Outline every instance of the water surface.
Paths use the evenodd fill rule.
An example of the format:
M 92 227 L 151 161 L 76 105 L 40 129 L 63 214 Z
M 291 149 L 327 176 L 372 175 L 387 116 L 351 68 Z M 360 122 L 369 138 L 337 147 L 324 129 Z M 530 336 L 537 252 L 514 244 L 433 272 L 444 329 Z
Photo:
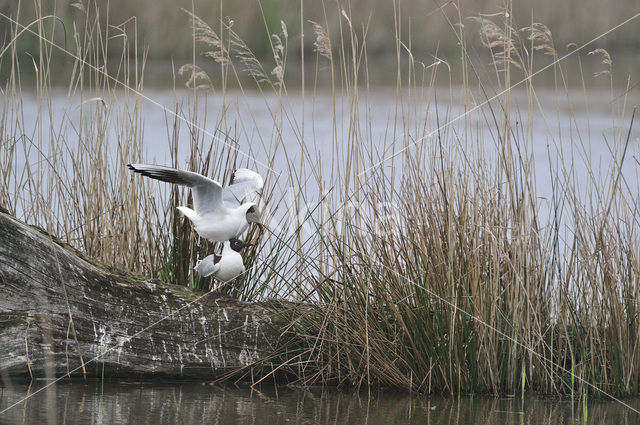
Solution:
M 109 383 L 73 381 L 58 383 L 36 394 L 0 415 L 0 424 L 152 424 L 156 425 L 191 424 L 362 424 L 371 425 L 394 424 L 497 424 L 640 424 L 640 415 L 615 401 L 588 399 L 586 413 L 583 404 L 555 398 L 470 396 L 458 397 L 425 396 L 388 392 L 373 392 L 370 396 L 365 392 L 314 389 L 306 390 L 264 385 L 255 390 L 247 386 L 220 386 L 198 383 L 129 382 L 122 381 Z M 0 396 L 0 411 L 42 388 L 47 381 L 37 381 L 32 384 L 14 382 L 3 387 Z M 640 409 L 640 398 L 623 400 L 635 409 Z

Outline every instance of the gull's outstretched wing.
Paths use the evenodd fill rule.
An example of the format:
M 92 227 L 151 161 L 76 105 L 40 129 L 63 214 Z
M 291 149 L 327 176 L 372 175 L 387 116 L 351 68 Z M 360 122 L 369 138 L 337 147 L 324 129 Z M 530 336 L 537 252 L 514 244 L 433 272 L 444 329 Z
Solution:
M 254 194 L 261 195 L 264 184 L 262 177 L 257 173 L 245 168 L 240 168 L 233 173 L 230 185 L 224 188 L 222 192 L 223 201 L 227 207 L 234 208 L 241 205 L 247 197 Z
M 194 210 L 200 215 L 215 211 L 223 207 L 222 200 L 222 187 L 218 182 L 195 172 L 180 170 L 168 167 L 155 165 L 137 164 L 127 164 L 128 168 L 135 172 L 151 178 L 167 182 L 190 187 L 192 191 L 194 206 Z

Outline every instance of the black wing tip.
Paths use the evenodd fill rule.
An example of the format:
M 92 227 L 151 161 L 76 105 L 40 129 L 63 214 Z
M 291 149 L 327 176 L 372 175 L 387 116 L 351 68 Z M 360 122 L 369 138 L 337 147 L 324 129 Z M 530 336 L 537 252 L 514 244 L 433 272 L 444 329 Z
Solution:
M 192 187 L 193 183 L 187 179 L 183 178 L 179 173 L 180 170 L 177 170 L 166 167 L 158 167 L 156 166 L 147 168 L 143 166 L 139 168 L 135 166 L 139 164 L 127 164 L 127 167 L 134 172 L 146 177 L 152 178 L 153 179 L 175 184 Z
M 132 171 L 140 174 L 147 177 L 152 177 L 151 171 L 139 168 L 136 167 L 137 164 L 127 164 L 127 168 Z

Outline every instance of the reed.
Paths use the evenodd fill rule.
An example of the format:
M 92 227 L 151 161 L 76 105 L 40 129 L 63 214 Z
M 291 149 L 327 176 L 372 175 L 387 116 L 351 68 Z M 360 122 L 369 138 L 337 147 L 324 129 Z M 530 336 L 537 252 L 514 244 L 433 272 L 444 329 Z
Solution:
M 533 82 L 525 82 L 528 108 L 523 112 L 512 107 L 512 91 L 508 89 L 515 79 L 534 75 L 534 53 L 558 57 L 550 29 L 536 23 L 520 31 L 515 29 L 507 12 L 496 22 L 478 18 L 483 43 L 491 50 L 498 90 L 507 89 L 490 105 L 482 123 L 492 129 L 494 153 L 487 153 L 486 143 L 475 144 L 479 133 L 467 116 L 458 125 L 431 130 L 430 123 L 448 122 L 453 116 L 438 117 L 440 106 L 428 110 L 437 116 L 411 120 L 418 104 L 437 102 L 434 86 L 416 84 L 420 70 L 402 42 L 397 55 L 408 63 L 398 65 L 397 110 L 401 111 L 390 124 L 386 140 L 395 141 L 399 133 L 409 142 L 403 146 L 386 145 L 388 153 L 405 149 L 398 160 L 380 164 L 361 125 L 357 102 L 352 103 L 348 150 L 339 185 L 345 189 L 334 196 L 327 219 L 311 218 L 327 260 L 322 266 L 310 265 L 318 274 L 313 283 L 315 312 L 293 324 L 296 336 L 305 339 L 308 353 L 294 353 L 303 384 L 376 385 L 421 392 L 484 392 L 512 394 L 527 389 L 563 394 L 571 391 L 576 378 L 580 395 L 635 394 L 638 378 L 636 365 L 638 253 L 633 185 L 620 186 L 635 114 L 630 117 L 623 107 L 611 112 L 618 126 L 611 141 L 612 165 L 603 177 L 592 172 L 587 182 L 579 182 L 570 170 L 575 157 L 563 158 L 549 167 L 554 188 L 551 199 L 538 200 L 534 164 L 533 113 L 542 112 Z M 343 80 L 352 100 L 359 97 L 360 58 L 365 56 L 346 13 L 345 24 L 348 40 L 338 39 Z M 557 93 L 568 93 L 568 72 L 561 62 L 553 68 Z M 589 165 L 588 142 L 577 128 L 576 142 Z M 478 74 L 464 50 L 461 59 L 469 71 Z M 326 32 L 317 28 L 318 41 L 328 44 Z M 416 86 L 429 93 L 417 103 Z M 480 95 L 488 96 L 481 80 Z M 610 66 L 608 55 L 604 55 L 603 65 Z
M 120 24 L 131 20 L 134 15 L 140 37 L 145 40 L 153 66 L 172 59 L 178 62 L 191 60 L 191 52 L 184 47 L 190 45 L 192 34 L 186 30 L 184 17 L 179 12 L 180 8 L 194 9 L 195 14 L 208 23 L 216 22 L 221 17 L 228 17 L 234 21 L 234 31 L 243 35 L 246 42 L 253 46 L 260 60 L 271 60 L 271 53 L 268 39 L 258 30 L 266 21 L 273 33 L 283 20 L 293 34 L 300 34 L 299 0 L 268 1 L 261 7 L 257 2 L 225 3 L 197 0 L 141 0 L 134 3 L 123 0 L 110 0 L 108 9 L 103 3 L 102 23 Z M 615 24 L 637 12 L 637 4 L 632 0 L 621 0 L 610 5 L 596 0 L 571 1 L 560 4 L 550 0 L 515 2 L 512 7 L 514 16 L 519 16 L 525 23 L 530 21 L 543 22 L 552 27 L 559 46 L 564 46 L 593 32 L 602 33 Z M 468 15 L 498 13 L 505 4 L 500 0 L 488 0 L 481 3 L 462 0 L 458 2 L 402 0 L 402 12 L 405 18 L 405 30 L 411 33 L 413 48 L 417 51 L 434 51 L 439 46 L 441 51 L 454 53 L 458 47 L 456 37 L 442 17 L 439 7 L 450 17 L 456 16 L 456 6 Z M 383 0 L 373 0 L 364 7 L 354 7 L 350 14 L 354 22 L 370 22 L 368 45 L 377 52 L 383 53 L 387 60 L 392 60 L 395 54 L 395 42 L 389 30 L 394 26 L 393 3 Z M 54 14 L 69 24 L 82 18 L 83 10 L 90 1 L 65 2 L 58 0 L 52 0 L 45 2 L 6 2 L 0 9 L 3 13 L 15 15 L 19 10 L 25 19 L 34 13 L 34 8 L 45 8 L 44 15 Z M 327 6 L 321 2 L 305 4 L 303 25 L 309 20 L 320 23 L 335 34 L 340 26 L 340 13 L 334 13 L 334 5 Z M 638 46 L 633 28 L 624 28 L 607 39 L 607 50 L 631 50 Z M 25 39 L 20 44 L 20 49 L 37 53 L 37 44 Z M 312 38 L 305 38 L 304 56 L 313 55 L 314 47 Z M 168 82 L 170 77 L 159 75 L 150 69 L 147 78 Z M 298 48 L 290 52 L 297 62 L 303 55 Z M 118 55 L 118 48 L 110 44 L 108 54 Z M 6 35 L 0 29 L 0 39 Z M 169 73 L 170 66 L 162 66 Z M 409 15 L 413 22 L 409 25 Z M 471 40 L 471 45 L 478 45 Z
M 370 55 L 371 27 L 348 10 L 323 5 L 323 16 L 305 21 L 306 42 L 313 46 L 313 59 L 301 65 L 301 91 L 288 89 L 290 45 L 300 42 L 284 21 L 273 27 L 262 2 L 258 2 L 267 55 L 256 53 L 230 20 L 206 21 L 190 10 L 182 15 L 191 39 L 191 59 L 174 78 L 187 83 L 188 94 L 174 104 L 175 115 L 167 113 L 166 126 L 171 165 L 195 170 L 225 182 L 238 165 L 258 169 L 265 177 L 265 219 L 269 229 L 257 249 L 245 253 L 246 277 L 225 290 L 241 299 L 285 298 L 304 302 L 306 307 L 287 311 L 292 325 L 282 332 L 292 338 L 285 348 L 254 367 L 287 373 L 288 378 L 302 385 L 382 386 L 422 392 L 517 394 L 531 391 L 582 396 L 585 418 L 587 394 L 637 394 L 639 389 L 638 316 L 639 241 L 637 235 L 638 214 L 633 183 L 622 168 L 629 162 L 634 120 L 623 98 L 613 99 L 613 60 L 606 51 L 590 49 L 602 58 L 604 74 L 585 77 L 580 66 L 586 51 L 568 64 L 560 61 L 551 68 L 557 110 L 544 109 L 539 88 L 529 79 L 516 91 L 509 87 L 561 56 L 551 29 L 537 22 L 517 27 L 510 6 L 497 16 L 466 18 L 463 10 L 439 17 L 460 46 L 455 54 L 437 51 L 419 58 L 407 22 L 407 11 L 394 2 L 395 84 L 389 92 L 395 102 L 382 135 L 373 126 L 376 102 Z M 91 2 L 84 4 L 66 45 L 75 55 L 63 105 L 57 104 L 51 42 L 62 44 L 60 23 L 38 9 L 31 26 L 41 38 L 36 38 L 15 25 L 0 61 L 0 75 L 5 75 L 0 126 L 1 206 L 32 224 L 39 225 L 96 260 L 119 269 L 201 289 L 210 283 L 194 276 L 190 266 L 208 249 L 173 207 L 190 202 L 188 191 L 135 177 L 124 167 L 129 162 L 151 161 L 144 147 L 143 111 L 150 106 L 143 91 L 146 63 L 134 20 L 116 26 Z M 610 78 L 612 136 L 604 140 L 577 125 L 573 85 L 580 84 L 586 98 L 591 78 Z M 541 115 L 548 130 L 550 197 L 539 198 L 534 130 Z M 37 40 L 39 54 L 29 65 L 35 70 L 34 91 L 22 90 L 22 39 Z M 596 142 L 610 145 L 611 165 L 603 174 L 590 159 L 590 145 Z M 315 121 L 315 102 L 326 82 L 332 108 L 323 128 Z M 260 132 L 257 114 L 247 99 L 257 93 L 263 103 L 272 132 Z M 470 36 L 480 40 L 490 58 L 487 68 L 470 59 Z M 588 181 L 579 181 L 573 166 L 582 160 L 589 169 Z M 35 93 L 38 109 L 31 118 L 23 100 Z M 248 104 L 238 121 L 230 111 L 238 105 L 234 98 Z M 211 95 L 223 100 L 219 111 L 206 110 Z M 560 129 L 564 124 L 571 128 L 570 143 Z M 561 115 L 560 101 L 571 111 Z

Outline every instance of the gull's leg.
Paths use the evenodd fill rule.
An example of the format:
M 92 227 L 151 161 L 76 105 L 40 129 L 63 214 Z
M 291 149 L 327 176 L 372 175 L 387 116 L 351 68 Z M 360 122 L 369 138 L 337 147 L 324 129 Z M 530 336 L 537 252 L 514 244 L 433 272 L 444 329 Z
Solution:
M 211 293 L 212 299 L 214 299 L 217 303 L 217 300 L 221 298 L 222 296 L 220 293 L 215 290 L 214 282 L 212 281 Z

